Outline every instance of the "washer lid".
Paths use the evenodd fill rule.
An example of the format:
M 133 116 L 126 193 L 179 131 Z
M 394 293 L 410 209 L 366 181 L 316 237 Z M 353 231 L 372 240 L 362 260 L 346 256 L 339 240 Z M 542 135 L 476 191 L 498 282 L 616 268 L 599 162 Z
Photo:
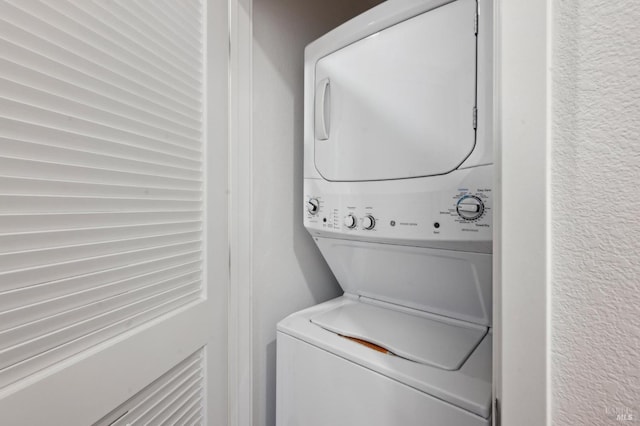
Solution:
M 312 318 L 343 305 L 358 304 L 362 303 L 362 298 L 357 298 L 351 295 L 345 295 L 293 314 L 279 322 L 277 328 L 279 333 L 284 333 L 294 337 L 297 342 L 330 353 L 371 371 L 375 374 L 379 374 L 458 407 L 476 414 L 484 418 L 489 417 L 491 412 L 492 380 L 492 335 L 489 331 L 459 370 L 451 371 L 407 360 L 400 357 L 381 353 L 342 337 L 313 323 Z M 278 351 L 284 349 L 278 345 Z
M 476 5 L 475 0 L 457 0 L 387 28 L 338 50 L 318 60 L 315 67 L 314 156 L 316 169 L 326 179 L 332 181 L 362 181 L 396 179 L 444 174 L 455 170 L 473 151 L 475 144 L 474 114 L 476 102 L 476 38 L 474 28 Z
M 364 303 L 345 304 L 312 317 L 310 321 L 325 329 L 346 337 L 355 338 L 381 347 L 396 355 L 409 360 L 447 370 L 458 370 L 487 333 L 487 328 L 478 326 L 464 324 L 458 321 L 449 321 L 441 316 L 412 314 Z

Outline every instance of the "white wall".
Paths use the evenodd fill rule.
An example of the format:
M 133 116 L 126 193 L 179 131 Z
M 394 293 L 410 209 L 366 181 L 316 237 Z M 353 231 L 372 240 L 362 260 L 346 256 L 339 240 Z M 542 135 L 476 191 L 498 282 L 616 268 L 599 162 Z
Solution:
M 253 425 L 275 425 L 275 407 L 276 323 L 290 313 L 339 295 L 341 291 L 317 249 L 302 225 L 303 83 L 303 48 L 311 41 L 378 2 L 374 0 L 342 1 L 287 0 L 254 0 L 252 7 L 253 36 L 252 65 L 252 200 L 252 307 L 253 363 L 252 367 Z
M 553 2 L 553 74 L 552 212 L 552 416 L 554 425 L 594 425 L 617 424 L 614 415 L 628 411 L 640 422 L 640 219 L 640 197 L 634 194 L 640 182 L 640 52 L 640 1 L 581 0 Z

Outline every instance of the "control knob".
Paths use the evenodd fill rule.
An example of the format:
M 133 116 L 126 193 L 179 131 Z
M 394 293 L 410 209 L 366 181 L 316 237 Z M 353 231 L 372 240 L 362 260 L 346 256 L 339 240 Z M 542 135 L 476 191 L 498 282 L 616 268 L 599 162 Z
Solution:
M 484 204 L 481 199 L 475 196 L 467 195 L 459 199 L 456 208 L 458 214 L 462 219 L 469 220 L 474 220 L 479 218 L 483 213 L 485 208 Z
M 346 216 L 344 220 L 344 224 L 347 228 L 351 229 L 355 228 L 357 221 L 355 217 L 351 214 L 350 214 Z
M 307 201 L 307 210 L 310 214 L 314 215 L 318 213 L 319 209 L 319 203 L 318 199 L 314 198 L 312 198 Z
M 374 217 L 370 215 L 366 215 L 362 220 L 362 225 L 365 230 L 370 230 L 374 228 L 375 226 L 375 219 Z

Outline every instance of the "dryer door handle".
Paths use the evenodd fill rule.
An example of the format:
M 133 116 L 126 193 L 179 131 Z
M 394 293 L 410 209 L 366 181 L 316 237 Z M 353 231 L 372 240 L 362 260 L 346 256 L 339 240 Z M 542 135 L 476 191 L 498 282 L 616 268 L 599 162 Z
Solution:
M 330 131 L 331 95 L 330 84 L 330 80 L 327 78 L 320 81 L 316 88 L 315 99 L 315 138 L 318 140 L 325 140 L 329 139 Z

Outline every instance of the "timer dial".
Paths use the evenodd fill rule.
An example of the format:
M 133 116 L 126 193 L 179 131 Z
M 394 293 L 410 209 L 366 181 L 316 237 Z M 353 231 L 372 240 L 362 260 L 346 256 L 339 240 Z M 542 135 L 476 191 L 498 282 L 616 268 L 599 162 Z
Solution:
M 481 199 L 475 196 L 466 195 L 458 200 L 456 207 L 457 212 L 460 217 L 465 220 L 474 220 L 479 218 L 483 213 L 485 208 L 484 204 Z
M 318 199 L 314 198 L 312 198 L 307 201 L 307 210 L 310 214 L 314 215 L 318 213 L 319 209 L 319 203 Z

